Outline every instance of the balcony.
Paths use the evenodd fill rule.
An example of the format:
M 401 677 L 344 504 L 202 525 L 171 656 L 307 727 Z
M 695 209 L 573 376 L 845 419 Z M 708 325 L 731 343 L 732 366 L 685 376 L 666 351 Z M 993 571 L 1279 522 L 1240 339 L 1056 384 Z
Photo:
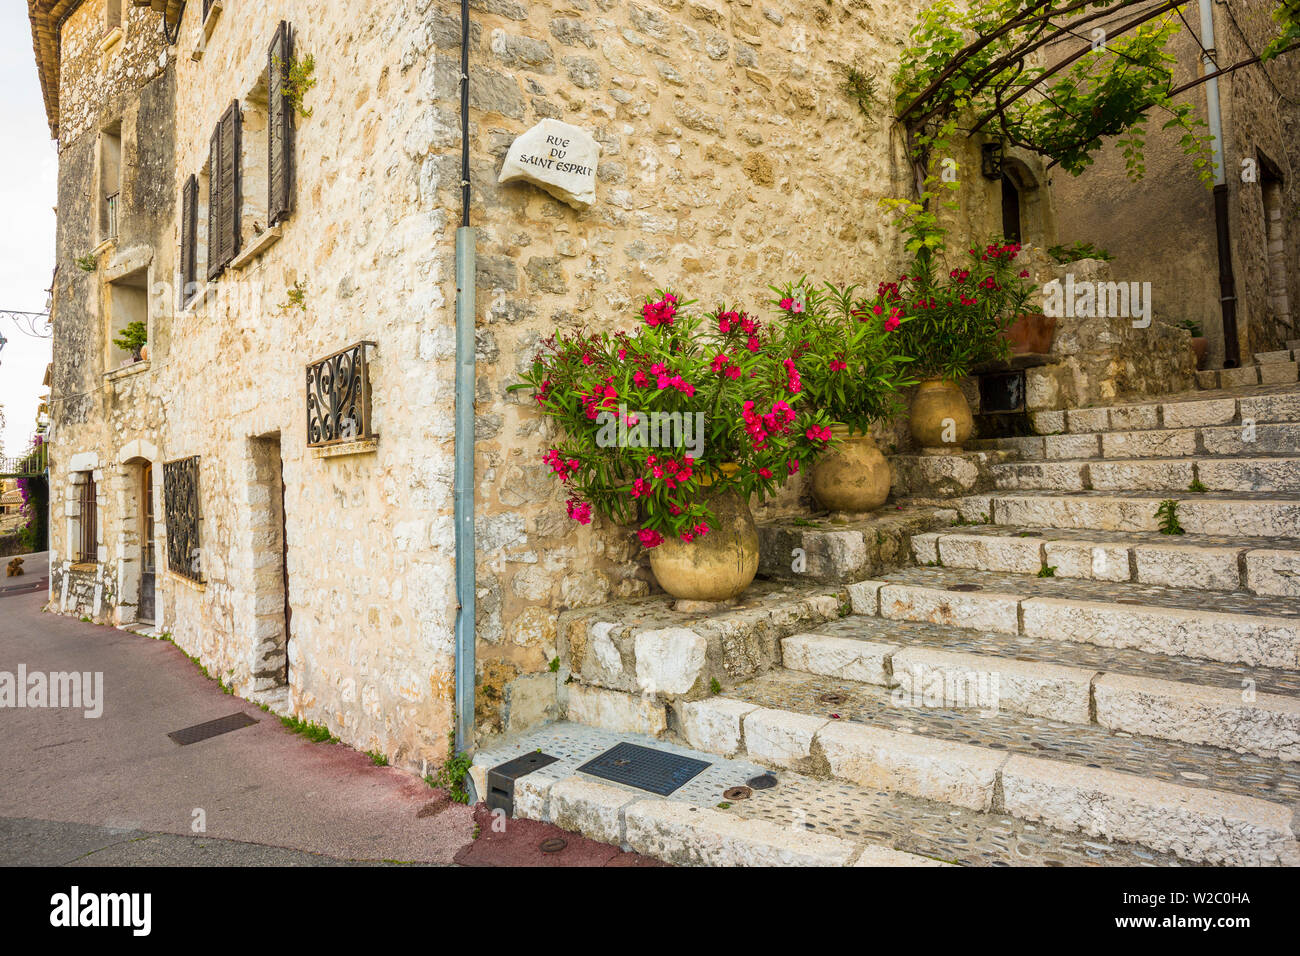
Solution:
M 309 447 L 318 450 L 318 457 L 373 450 L 378 437 L 372 426 L 370 398 L 369 363 L 377 343 L 362 340 L 307 366 L 307 442 Z

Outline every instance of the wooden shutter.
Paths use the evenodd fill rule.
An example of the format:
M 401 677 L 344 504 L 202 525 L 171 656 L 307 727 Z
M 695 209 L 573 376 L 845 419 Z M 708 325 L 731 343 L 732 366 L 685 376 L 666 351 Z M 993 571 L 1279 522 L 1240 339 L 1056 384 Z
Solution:
M 240 182 L 240 122 L 241 116 L 238 101 L 234 101 L 222 117 L 219 125 L 220 131 L 221 203 L 218 211 L 222 253 L 222 266 L 227 265 L 239 252 L 239 243 L 241 195 Z
M 285 95 L 289 65 L 292 58 L 292 34 L 287 22 L 281 21 L 268 51 L 268 146 L 269 150 L 268 173 L 269 186 L 268 207 L 269 225 L 274 225 L 284 219 L 292 211 L 294 172 L 294 129 L 292 105 Z
M 210 184 L 208 257 L 209 263 L 208 278 L 215 278 L 238 253 L 240 244 L 240 215 L 241 199 L 240 166 L 240 110 L 238 101 L 234 101 L 223 114 L 212 136 L 210 158 Z
M 187 304 L 196 292 L 195 287 L 197 280 L 197 215 L 198 183 L 195 175 L 190 175 L 184 184 L 182 196 L 181 245 L 180 257 L 181 277 L 181 305 Z
M 209 182 L 207 237 L 207 277 L 212 280 L 220 273 L 222 266 L 217 211 L 220 204 L 220 177 L 216 159 L 219 155 L 220 125 L 214 131 L 210 140 L 210 149 L 208 162 Z

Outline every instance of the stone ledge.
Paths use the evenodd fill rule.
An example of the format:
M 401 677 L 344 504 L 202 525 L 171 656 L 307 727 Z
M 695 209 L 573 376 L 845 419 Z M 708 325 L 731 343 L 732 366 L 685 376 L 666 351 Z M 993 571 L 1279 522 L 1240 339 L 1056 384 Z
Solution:
M 240 271 L 264 253 L 282 238 L 282 228 L 279 224 L 262 232 L 242 251 L 230 262 L 230 267 L 236 271 Z
M 149 360 L 141 360 L 104 373 L 104 379 L 109 382 L 116 382 L 126 378 L 148 371 L 151 366 Z
M 372 439 L 340 443 L 326 446 L 312 447 L 311 451 L 313 459 L 322 460 L 346 456 L 372 453 L 377 452 L 379 438 L 377 436 Z
M 572 674 L 577 686 L 587 685 L 638 697 L 648 694 L 662 702 L 678 699 L 699 699 L 709 695 L 714 681 L 729 684 L 745 680 L 779 664 L 781 638 L 842 616 L 850 610 L 846 591 L 829 586 L 800 588 L 759 582 L 749 588 L 736 606 L 697 612 L 675 611 L 671 598 L 664 594 L 562 613 L 556 630 L 562 670 Z
M 875 513 L 838 519 L 831 514 L 809 518 L 785 518 L 759 524 L 760 552 L 759 574 L 772 580 L 843 584 L 863 580 L 895 567 L 910 564 L 910 539 L 917 534 L 950 526 L 957 518 L 957 511 L 943 507 L 915 507 L 888 505 Z

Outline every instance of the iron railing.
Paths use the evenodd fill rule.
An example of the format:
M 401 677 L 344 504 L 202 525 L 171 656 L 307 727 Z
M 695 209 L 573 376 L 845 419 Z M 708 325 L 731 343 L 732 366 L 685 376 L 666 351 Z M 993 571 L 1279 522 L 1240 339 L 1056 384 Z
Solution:
M 164 463 L 163 467 L 168 569 L 177 574 L 198 582 L 202 581 L 200 542 L 201 509 L 199 491 L 199 458 L 197 456 Z
M 106 196 L 106 231 L 105 238 L 117 238 L 119 234 L 119 192 Z
M 44 474 L 48 465 L 48 447 L 43 443 L 32 445 L 22 456 L 0 457 L 0 478 L 21 478 L 36 477 Z
M 307 365 L 307 442 L 309 447 L 321 447 L 346 442 L 370 440 L 376 438 L 371 419 L 369 369 L 369 352 L 377 346 L 374 342 L 362 341 Z

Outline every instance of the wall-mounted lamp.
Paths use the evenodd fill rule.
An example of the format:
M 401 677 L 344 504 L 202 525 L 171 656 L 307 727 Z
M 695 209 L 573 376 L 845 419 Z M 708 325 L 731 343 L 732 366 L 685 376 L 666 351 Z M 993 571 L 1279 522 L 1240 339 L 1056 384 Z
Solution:
M 1003 146 L 1000 140 L 984 143 L 981 148 L 981 170 L 984 177 L 991 180 L 1000 180 L 1003 174 Z

